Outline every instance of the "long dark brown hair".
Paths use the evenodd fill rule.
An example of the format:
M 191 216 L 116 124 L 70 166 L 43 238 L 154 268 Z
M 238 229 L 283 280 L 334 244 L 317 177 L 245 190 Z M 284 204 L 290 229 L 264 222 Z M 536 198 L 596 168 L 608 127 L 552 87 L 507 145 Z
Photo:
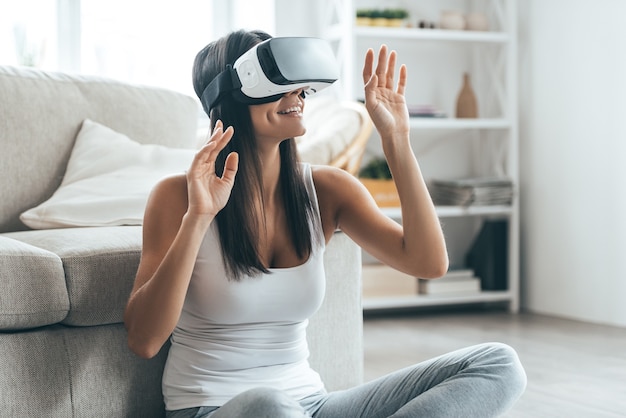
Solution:
M 223 171 L 227 155 L 232 152 L 239 153 L 239 166 L 234 185 L 229 201 L 216 217 L 224 262 L 233 279 L 238 280 L 245 275 L 251 276 L 269 272 L 260 259 L 258 232 L 260 228 L 260 221 L 257 217 L 256 202 L 263 202 L 262 174 L 261 163 L 248 106 L 235 100 L 228 94 L 209 111 L 211 130 L 220 119 L 226 127 L 231 126 L 235 128 L 233 137 L 229 143 L 219 154 L 216 161 L 216 174 L 221 176 Z M 295 140 L 291 138 L 283 141 L 279 146 L 281 167 L 279 181 L 279 187 L 283 194 L 287 222 L 293 244 L 300 259 L 308 255 L 312 252 L 312 235 L 310 227 L 310 220 L 313 216 L 313 208 L 305 186 L 298 158 Z M 198 53 L 195 59 L 193 69 L 193 83 L 196 94 L 201 98 L 204 88 L 229 64 L 233 64 L 238 57 L 258 43 L 270 38 L 270 34 L 260 31 L 241 31 L 234 32 L 209 44 Z

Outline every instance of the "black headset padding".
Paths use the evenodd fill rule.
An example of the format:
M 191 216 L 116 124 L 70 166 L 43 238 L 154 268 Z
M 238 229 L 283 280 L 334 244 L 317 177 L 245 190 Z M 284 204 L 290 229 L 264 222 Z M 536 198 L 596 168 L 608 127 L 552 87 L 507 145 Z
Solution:
M 206 113 L 209 114 L 210 109 L 227 94 L 235 90 L 239 90 L 242 86 L 236 71 L 229 63 L 225 70 L 220 73 L 211 81 L 202 94 L 201 98 L 201 102 Z
M 216 76 L 205 89 L 201 97 L 201 102 L 206 113 L 209 115 L 210 109 L 214 107 L 224 96 L 230 93 L 235 100 L 244 104 L 251 105 L 269 103 L 279 99 L 285 94 L 283 93 L 261 98 L 252 98 L 245 95 L 241 90 L 242 85 L 236 70 L 229 63 L 226 69 Z

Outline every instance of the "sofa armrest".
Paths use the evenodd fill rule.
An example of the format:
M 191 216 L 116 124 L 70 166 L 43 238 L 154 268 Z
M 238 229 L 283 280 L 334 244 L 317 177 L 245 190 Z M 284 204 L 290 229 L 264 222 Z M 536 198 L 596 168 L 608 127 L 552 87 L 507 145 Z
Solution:
M 325 299 L 321 308 L 310 320 L 308 331 L 308 340 L 311 353 L 310 362 L 313 368 L 319 372 L 328 390 L 340 390 L 360 384 L 363 380 L 363 320 L 361 300 L 361 250 L 351 239 L 341 232 L 336 232 L 327 246 L 324 258 L 326 277 L 326 290 Z

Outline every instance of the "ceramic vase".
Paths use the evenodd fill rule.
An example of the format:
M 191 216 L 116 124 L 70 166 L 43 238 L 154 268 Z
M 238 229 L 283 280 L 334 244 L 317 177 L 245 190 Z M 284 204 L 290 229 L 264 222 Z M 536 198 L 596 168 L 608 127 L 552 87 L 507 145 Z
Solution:
M 473 89 L 471 85 L 470 77 L 468 73 L 464 73 L 463 78 L 463 84 L 457 98 L 456 107 L 456 118 L 478 118 L 478 109 L 476 97 Z
M 458 11 L 452 10 L 441 11 L 439 26 L 441 29 L 454 30 L 463 30 L 465 27 L 465 19 L 462 13 Z
M 471 12 L 473 13 L 469 13 L 465 16 L 466 26 L 466 30 L 479 31 L 485 31 L 489 30 L 489 25 L 488 20 L 485 14 L 476 12 Z

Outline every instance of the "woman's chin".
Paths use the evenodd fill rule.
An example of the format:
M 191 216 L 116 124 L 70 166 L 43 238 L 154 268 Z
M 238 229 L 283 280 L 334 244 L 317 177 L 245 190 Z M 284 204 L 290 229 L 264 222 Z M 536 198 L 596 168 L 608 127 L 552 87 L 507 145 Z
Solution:
M 283 136 L 287 138 L 298 137 L 304 135 L 306 132 L 306 128 L 303 124 L 299 126 L 294 126 L 284 130 L 283 132 Z

